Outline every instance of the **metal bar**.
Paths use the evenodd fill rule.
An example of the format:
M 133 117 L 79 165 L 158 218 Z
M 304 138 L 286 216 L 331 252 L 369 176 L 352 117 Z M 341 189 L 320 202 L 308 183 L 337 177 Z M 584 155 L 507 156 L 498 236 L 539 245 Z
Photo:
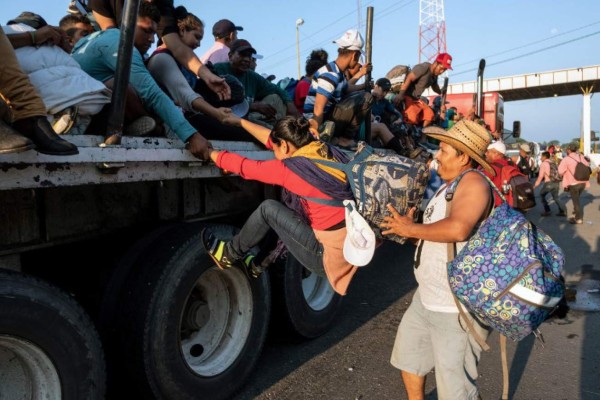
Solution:
M 104 143 L 112 145 L 120 144 L 122 135 L 125 108 L 126 92 L 129 80 L 132 58 L 134 38 L 137 16 L 139 8 L 140 0 L 128 0 L 125 5 L 120 30 L 121 31 L 113 89 L 111 101 L 111 106 L 108 118 L 108 125 Z
M 374 8 L 370 5 L 367 9 L 366 38 L 366 63 L 368 64 L 372 62 L 372 41 L 373 19 Z M 365 142 L 371 145 L 371 112 L 370 109 L 365 118 Z M 365 77 L 365 91 L 368 92 L 371 90 L 370 85 L 372 79 L 370 70 L 368 71 Z
M 486 63 L 485 59 L 480 59 L 477 75 L 477 84 L 476 107 L 476 112 L 479 117 L 483 119 L 483 76 Z

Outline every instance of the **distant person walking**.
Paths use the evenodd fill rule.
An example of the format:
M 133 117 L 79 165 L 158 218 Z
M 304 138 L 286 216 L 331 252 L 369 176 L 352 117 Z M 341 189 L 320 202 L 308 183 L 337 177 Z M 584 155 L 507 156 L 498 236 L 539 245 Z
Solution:
M 580 162 L 589 167 L 589 161 L 582 155 L 578 153 L 578 145 L 575 143 L 570 143 L 567 148 L 567 156 L 563 158 L 558 167 L 558 171 L 562 178 L 562 185 L 564 190 L 570 193 L 574 208 L 573 212 L 574 216 L 568 219 L 571 224 L 583 224 L 583 207 L 581 206 L 580 199 L 581 195 L 585 189 L 590 187 L 589 181 L 578 181 L 574 176 L 577 163 Z
M 551 158 L 549 151 L 544 151 L 541 155 L 542 162 L 540 166 L 539 174 L 534 186 L 535 189 L 542 184 L 540 195 L 544 209 L 542 216 L 551 216 L 551 210 L 546 198 L 549 193 L 552 197 L 558 208 L 557 216 L 566 216 L 566 208 L 559 200 L 559 185 L 561 180 L 557 165 Z

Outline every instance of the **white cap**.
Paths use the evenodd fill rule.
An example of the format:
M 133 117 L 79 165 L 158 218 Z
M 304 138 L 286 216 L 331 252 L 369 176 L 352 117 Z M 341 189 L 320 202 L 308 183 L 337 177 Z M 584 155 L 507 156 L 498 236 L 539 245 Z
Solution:
M 531 151 L 530 146 L 527 144 L 525 143 L 520 145 L 520 149 L 526 152 L 526 153 L 530 153 Z
M 236 116 L 243 117 L 247 115 L 249 110 L 249 103 L 246 98 L 243 101 L 230 107 L 232 111 L 232 113 L 236 115 Z
M 374 253 L 376 240 L 374 232 L 364 218 L 356 210 L 354 201 L 350 200 L 344 200 L 343 203 L 345 207 L 345 219 L 347 232 L 344 243 L 343 252 L 345 260 L 356 266 L 366 266 L 371 260 Z
M 364 44 L 364 41 L 361 35 L 358 31 L 354 29 L 349 29 L 351 30 L 346 31 L 343 36 L 333 42 L 337 44 L 341 48 L 349 50 L 361 51 L 362 53 L 362 48 Z
M 495 141 L 489 145 L 488 144 L 487 150 L 495 150 L 502 154 L 506 154 L 506 148 L 505 144 L 501 141 L 497 140 L 499 141 Z

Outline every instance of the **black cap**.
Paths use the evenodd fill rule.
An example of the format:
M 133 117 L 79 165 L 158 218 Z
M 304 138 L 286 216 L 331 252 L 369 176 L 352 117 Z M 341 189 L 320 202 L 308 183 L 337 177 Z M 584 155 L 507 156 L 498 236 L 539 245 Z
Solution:
M 257 52 L 247 40 L 243 39 L 238 39 L 234 41 L 229 45 L 230 51 L 231 53 L 238 52 L 242 52 L 247 50 L 251 50 L 253 54 L 256 54 Z
M 47 25 L 47 22 L 39 15 L 31 12 L 22 12 L 19 16 L 14 19 L 7 22 L 7 25 L 16 24 L 24 24 L 29 26 L 37 30 Z
M 231 21 L 226 19 L 222 19 L 217 22 L 213 25 L 213 31 L 212 29 L 213 35 L 217 38 L 222 38 L 228 36 L 231 32 L 238 31 L 243 31 L 243 27 L 237 26 Z
M 389 91 L 390 90 L 392 86 L 390 80 L 386 78 L 380 78 L 376 81 L 376 85 L 382 88 L 382 90 L 387 91 Z

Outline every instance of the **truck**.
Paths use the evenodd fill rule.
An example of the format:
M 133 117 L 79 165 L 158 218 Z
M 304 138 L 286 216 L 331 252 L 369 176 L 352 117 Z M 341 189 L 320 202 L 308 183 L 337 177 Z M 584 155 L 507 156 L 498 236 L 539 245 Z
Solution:
M 248 277 L 241 268 L 218 269 L 199 240 L 202 228 L 209 226 L 222 238 L 232 237 L 250 213 L 265 199 L 280 196 L 276 188 L 223 173 L 216 166 L 193 157 L 179 139 L 122 137 L 110 127 L 122 127 L 122 114 L 116 123 L 112 117 L 122 110 L 129 69 L 118 64 L 112 106 L 108 135 L 63 135 L 80 149 L 77 156 L 49 156 L 32 151 L 0 155 L 0 387 L 0 398 L 13 399 L 226 399 L 239 390 L 252 371 L 260 355 L 271 321 L 284 333 L 310 339 L 325 333 L 333 324 L 342 300 L 325 279 L 312 274 L 290 255 L 280 258 L 258 278 Z M 250 142 L 213 141 L 213 146 L 259 160 L 272 157 L 272 153 Z M 133 29 L 125 29 L 118 59 L 128 60 L 126 43 L 133 43 Z M 126 2 L 129 27 L 134 23 L 139 0 Z

